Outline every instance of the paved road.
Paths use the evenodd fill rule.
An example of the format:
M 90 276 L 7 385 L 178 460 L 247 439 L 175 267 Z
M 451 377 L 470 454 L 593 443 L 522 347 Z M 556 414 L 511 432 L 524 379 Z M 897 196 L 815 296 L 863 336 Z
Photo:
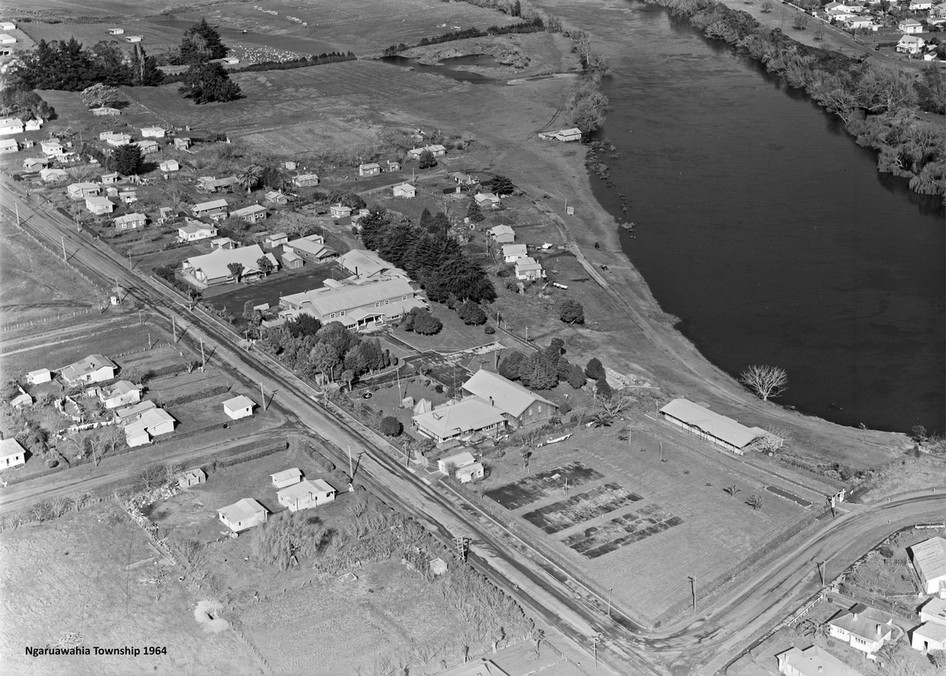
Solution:
M 839 571 L 891 532 L 917 521 L 942 519 L 946 505 L 941 495 L 908 495 L 875 508 L 860 508 L 824 525 L 802 543 L 755 572 L 741 590 L 707 614 L 663 633 L 646 634 L 626 619 L 609 621 L 600 611 L 603 601 L 594 597 L 570 571 L 564 571 L 457 496 L 432 488 L 402 466 L 403 455 L 357 421 L 317 403 L 318 393 L 267 356 L 234 347 L 239 337 L 229 328 L 201 312 L 190 312 L 182 301 L 159 284 L 131 273 L 122 259 L 96 247 L 94 241 L 67 236 L 67 248 L 75 251 L 73 260 L 111 281 L 117 276 L 132 294 L 169 322 L 172 315 L 189 326 L 187 340 L 202 340 L 213 352 L 213 363 L 246 381 L 263 384 L 277 406 L 298 418 L 301 423 L 337 448 L 363 449 L 366 455 L 355 476 L 391 503 L 396 503 L 445 539 L 461 534 L 472 538 L 471 561 L 477 568 L 514 596 L 528 609 L 590 652 L 591 637 L 600 632 L 603 639 L 597 650 L 600 664 L 616 673 L 714 673 L 771 623 L 791 610 L 815 590 L 813 558 L 824 557 Z M 31 230 L 55 243 L 72 225 L 56 214 L 39 213 L 31 207 L 19 208 Z M 80 480 L 61 490 L 83 490 L 87 484 Z M 11 192 L 7 191 L 0 204 L 10 206 Z

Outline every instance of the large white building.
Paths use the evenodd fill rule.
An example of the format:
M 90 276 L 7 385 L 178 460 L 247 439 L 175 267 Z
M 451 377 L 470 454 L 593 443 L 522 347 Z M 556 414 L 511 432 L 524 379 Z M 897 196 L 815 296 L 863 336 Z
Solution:
M 182 266 L 183 272 L 187 275 L 191 275 L 200 283 L 210 285 L 228 283 L 238 281 L 237 276 L 230 268 L 230 264 L 238 264 L 242 266 L 242 270 L 239 276 L 240 280 L 256 278 L 264 274 L 259 260 L 265 257 L 270 263 L 272 271 L 278 269 L 279 263 L 271 253 L 264 253 L 259 245 L 255 244 L 249 246 L 232 249 L 219 249 L 207 254 L 190 258 L 184 260 Z
M 946 538 L 937 536 L 916 544 L 909 548 L 913 561 L 913 565 L 926 594 L 934 594 L 946 599 Z
M 351 329 L 360 330 L 381 326 L 387 322 L 398 319 L 415 307 L 427 307 L 426 303 L 405 277 L 396 277 L 338 282 L 333 280 L 327 280 L 326 285 L 321 288 L 280 298 L 280 305 L 290 317 L 304 312 L 319 319 L 323 324 L 336 321 Z
M 659 410 L 663 419 L 715 444 L 741 455 L 752 442 L 766 434 L 765 430 L 757 427 L 749 428 L 734 420 L 685 399 L 675 399 Z

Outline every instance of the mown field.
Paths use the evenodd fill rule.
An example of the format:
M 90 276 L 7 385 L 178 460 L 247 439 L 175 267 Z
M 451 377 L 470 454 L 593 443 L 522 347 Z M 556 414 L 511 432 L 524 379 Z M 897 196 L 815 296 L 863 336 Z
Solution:
M 0 533 L 0 580 L 4 601 L 0 615 L 0 670 L 8 674 L 75 675 L 149 673 L 159 674 L 260 673 L 247 649 L 231 632 L 205 633 L 193 616 L 197 601 L 178 580 L 179 573 L 151 547 L 138 527 L 115 505 L 107 501 L 48 523 L 23 526 Z M 167 655 L 147 656 L 29 657 L 24 654 L 24 647 L 45 645 L 119 647 L 166 646 Z
M 0 250 L 0 324 L 5 325 L 47 319 L 76 312 L 94 311 L 104 296 L 104 290 L 91 284 L 74 272 L 53 254 L 38 245 L 28 236 L 8 221 L 1 221 L 0 226 L 0 237 L 4 243 Z

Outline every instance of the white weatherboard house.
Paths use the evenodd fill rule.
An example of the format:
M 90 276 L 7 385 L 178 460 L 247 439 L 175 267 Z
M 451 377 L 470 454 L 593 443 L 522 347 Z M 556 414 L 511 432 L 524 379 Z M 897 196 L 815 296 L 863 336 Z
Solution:
M 801 650 L 797 646 L 776 655 L 779 673 L 788 676 L 863 676 L 862 672 L 849 666 L 833 655 L 820 647 L 813 645 Z
M 0 470 L 18 466 L 25 464 L 25 450 L 14 437 L 0 440 Z
M 278 489 L 282 489 L 289 486 L 299 483 L 302 479 L 302 472 L 297 468 L 291 468 L 271 475 L 272 485 Z
M 81 182 L 71 184 L 67 186 L 67 194 L 71 200 L 80 200 L 90 196 L 96 196 L 101 194 L 102 189 L 101 185 L 90 182 Z
M 491 192 L 482 192 L 484 193 L 479 193 L 474 196 L 474 201 L 482 208 L 497 208 L 500 204 L 500 198 Z
M 531 257 L 525 256 L 516 260 L 515 265 L 515 275 L 516 279 L 521 280 L 535 281 L 545 277 L 545 273 L 540 263 Z
M 0 120 L 0 135 L 20 134 L 24 131 L 22 119 L 18 118 L 4 118 Z
M 511 243 L 502 245 L 502 255 L 505 263 L 515 263 L 520 258 L 526 257 L 528 254 L 526 244 L 518 243 Z
M 922 624 L 914 629 L 911 636 L 911 645 L 914 649 L 926 652 L 938 650 L 946 650 L 946 601 L 937 597 L 930 600 L 919 609 L 919 618 Z
M 903 630 L 893 623 L 892 617 L 866 605 L 858 603 L 849 609 L 841 611 L 828 621 L 829 632 L 831 636 L 844 642 L 854 649 L 865 653 L 869 658 L 883 647 L 886 641 L 896 642 L 903 634 Z
M 330 206 L 330 216 L 334 219 L 341 219 L 349 217 L 351 215 L 352 209 L 346 205 L 340 204 Z
M 255 403 L 248 397 L 243 394 L 223 402 L 224 413 L 233 420 L 252 416 Z
M 0 139 L 0 154 L 4 154 L 15 153 L 19 151 L 19 146 L 16 140 L 11 138 L 12 139 Z
M 665 420 L 685 429 L 708 441 L 741 455 L 752 442 L 765 435 L 765 430 L 757 427 L 749 428 L 734 420 L 685 399 L 674 399 L 660 410 L 660 414 Z
M 912 557 L 914 567 L 925 593 L 937 595 L 941 598 L 946 598 L 946 538 L 936 536 L 908 548 Z
M 96 215 L 104 215 L 112 213 L 115 207 L 114 203 L 106 197 L 90 196 L 85 198 L 85 206 L 88 211 Z
M 162 408 L 153 407 L 146 410 L 135 420 L 126 424 L 124 430 L 128 447 L 135 447 L 148 444 L 156 437 L 174 432 L 176 420 Z
M 337 491 L 320 478 L 313 481 L 305 480 L 291 485 L 277 492 L 277 499 L 280 505 L 284 506 L 292 512 L 316 507 L 334 500 Z
M 191 242 L 217 237 L 217 228 L 199 221 L 189 221 L 187 224 L 178 228 L 178 239 L 182 242 Z
M 392 188 L 393 196 L 396 198 L 403 198 L 408 199 L 416 197 L 416 188 L 407 182 L 397 185 Z
M 235 533 L 239 533 L 266 522 L 268 514 L 266 509 L 254 499 L 245 498 L 237 502 L 217 510 L 219 520 Z
M 338 264 L 351 274 L 363 278 L 386 275 L 396 275 L 407 278 L 406 273 L 378 256 L 375 252 L 369 250 L 353 249 L 338 257 Z
M 558 406 L 517 383 L 507 379 L 496 373 L 481 368 L 462 385 L 462 390 L 499 410 L 511 426 L 516 428 L 539 423 L 544 423 L 557 414 Z
M 295 187 L 308 187 L 317 186 L 319 183 L 319 179 L 318 175 L 309 173 L 311 174 L 301 174 L 293 177 L 292 182 Z
M 257 204 L 234 210 L 230 215 L 234 217 L 240 218 L 249 223 L 255 223 L 265 219 L 267 216 L 267 211 L 265 207 Z
M 116 364 L 102 355 L 94 354 L 67 366 L 60 370 L 60 374 L 65 383 L 70 386 L 82 384 L 88 384 L 107 381 L 114 378 L 117 368 Z
M 439 443 L 479 433 L 493 437 L 505 429 L 506 421 L 501 411 L 475 397 L 469 397 L 458 402 L 444 404 L 434 408 L 430 411 L 413 416 L 413 424 L 419 433 Z
M 923 26 L 920 22 L 913 19 L 905 19 L 898 24 L 898 28 L 902 33 L 909 34 L 914 34 L 923 32 Z
M 498 225 L 489 230 L 490 237 L 496 242 L 500 244 L 508 244 L 514 242 L 515 238 L 515 231 L 508 225 Z
M 111 385 L 100 388 L 98 394 L 99 399 L 104 403 L 106 409 L 113 409 L 139 402 L 141 399 L 141 388 L 127 380 L 119 380 Z
M 290 241 L 283 241 L 284 251 L 289 251 L 304 260 L 307 260 L 313 263 L 322 263 L 337 258 L 338 256 L 337 252 L 324 244 L 324 238 L 320 235 L 310 235 Z M 273 246 L 279 245 L 274 242 Z
M 117 217 L 113 220 L 116 230 L 123 230 L 136 229 L 145 226 L 146 220 L 145 214 L 139 213 L 131 213 Z
M 150 126 L 141 128 L 141 134 L 143 138 L 164 138 L 166 134 L 166 130 L 164 128 L 156 126 Z
M 903 35 L 898 42 L 896 46 L 896 51 L 901 53 L 910 54 L 917 54 L 922 51 L 926 44 L 924 39 L 915 35 Z
M 207 216 L 212 218 L 217 217 L 222 218 L 226 218 L 228 211 L 228 204 L 225 199 L 218 199 L 196 204 L 192 208 L 192 214 L 196 217 Z
M 173 159 L 163 160 L 159 165 L 159 168 L 162 173 L 171 173 L 176 172 L 180 170 L 180 166 L 178 161 Z
M 381 173 L 381 166 L 376 163 L 367 163 L 359 165 L 358 171 L 359 176 L 363 177 L 368 176 L 373 176 L 377 175 Z
M 49 382 L 52 380 L 52 372 L 48 369 L 43 368 L 29 372 L 26 376 L 26 380 L 28 384 L 33 385 Z

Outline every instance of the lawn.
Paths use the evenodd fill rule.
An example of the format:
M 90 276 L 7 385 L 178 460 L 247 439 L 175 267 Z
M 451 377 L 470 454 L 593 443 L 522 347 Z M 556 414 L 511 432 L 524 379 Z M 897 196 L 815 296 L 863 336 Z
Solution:
M 212 288 L 209 293 L 204 294 L 205 301 L 216 307 L 224 306 L 234 317 L 242 317 L 245 303 L 249 301 L 256 305 L 267 303 L 273 308 L 279 307 L 279 299 L 283 296 L 315 289 L 321 287 L 324 280 L 343 276 L 334 262 L 315 265 L 307 262 L 301 269 L 289 271 L 283 270 L 268 277 L 265 281 Z
M 156 673 L 160 674 L 211 673 L 255 673 L 253 657 L 231 632 L 212 634 L 204 632 L 193 616 L 199 597 L 192 596 L 178 580 L 179 573 L 151 547 L 140 529 L 112 502 L 103 502 L 47 523 L 23 526 L 0 533 L 0 578 L 4 599 L 1 623 L 4 629 L 0 638 L 0 669 L 9 674 L 41 673 L 47 675 Z M 167 655 L 128 657 L 28 657 L 23 647 L 45 645 L 119 647 L 166 646 Z
M 56 256 L 37 244 L 8 220 L 4 220 L 0 225 L 0 238 L 3 242 L 0 252 L 0 321 L 5 325 L 34 321 L 46 321 L 77 312 L 85 313 L 96 311 L 105 294 L 105 290 L 90 283 L 83 277 L 75 273 Z
M 503 342 L 502 334 L 484 334 L 484 326 L 473 326 L 465 325 L 456 312 L 440 304 L 431 304 L 431 313 L 443 323 L 441 331 L 433 335 L 423 335 L 393 327 L 390 335 L 397 340 L 406 343 L 419 352 L 435 351 L 443 354 L 464 351 L 497 342 Z
M 666 436 L 665 425 L 644 420 L 633 423 L 633 430 L 574 428 L 571 439 L 535 450 L 525 470 L 519 452 L 485 453 L 490 475 L 476 487 L 488 498 L 523 520 L 514 520 L 516 527 L 545 543 L 605 588 L 614 588 L 614 598 L 633 615 L 651 623 L 689 598 L 688 576 L 694 576 L 706 591 L 746 559 L 811 513 L 789 499 L 783 499 L 766 490 L 768 482 L 717 452 L 692 452 L 690 438 Z M 754 509 L 744 502 L 751 495 L 763 495 L 762 508 Z M 722 490 L 732 484 L 738 489 L 734 498 Z

